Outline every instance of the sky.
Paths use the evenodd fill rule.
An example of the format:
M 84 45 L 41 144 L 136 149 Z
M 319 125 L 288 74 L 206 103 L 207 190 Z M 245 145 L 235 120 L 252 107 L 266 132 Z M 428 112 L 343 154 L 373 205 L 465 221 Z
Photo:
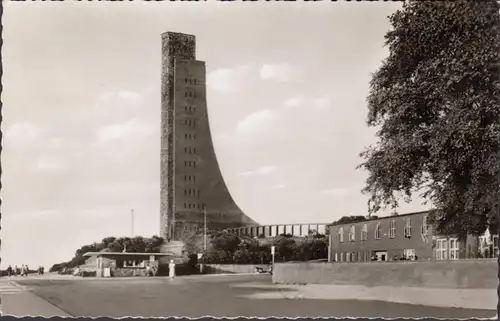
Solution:
M 288 223 L 329 223 L 345 215 L 367 215 L 367 196 L 360 193 L 368 173 L 355 169 L 362 161 L 358 155 L 365 147 L 376 142 L 375 131 L 366 126 L 367 109 L 366 100 L 371 76 L 388 54 L 383 37 L 390 27 L 387 17 L 402 5 L 396 2 L 292 3 L 255 2 L 219 3 L 211 1 L 197 3 L 173 2 L 137 2 L 57 2 L 4 3 L 3 26 L 3 74 L 2 231 L 2 266 L 21 264 L 50 266 L 55 263 L 71 259 L 81 245 L 97 242 L 108 236 L 131 236 L 132 230 L 131 209 L 134 209 L 134 234 L 148 237 L 159 233 L 160 105 L 161 33 L 168 31 L 194 34 L 197 41 L 197 59 L 206 62 L 208 112 L 215 148 L 222 173 L 235 201 L 245 213 L 261 224 Z M 399 214 L 429 208 L 417 200 L 398 208 Z

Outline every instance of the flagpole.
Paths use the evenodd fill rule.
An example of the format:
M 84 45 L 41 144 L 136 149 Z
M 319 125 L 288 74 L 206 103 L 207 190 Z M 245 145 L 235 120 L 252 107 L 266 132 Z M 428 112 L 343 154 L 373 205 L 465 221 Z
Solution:
M 134 209 L 132 209 L 131 212 L 131 236 L 133 239 L 134 235 Z
M 207 219 L 206 206 L 204 206 L 204 249 L 205 253 L 207 249 Z

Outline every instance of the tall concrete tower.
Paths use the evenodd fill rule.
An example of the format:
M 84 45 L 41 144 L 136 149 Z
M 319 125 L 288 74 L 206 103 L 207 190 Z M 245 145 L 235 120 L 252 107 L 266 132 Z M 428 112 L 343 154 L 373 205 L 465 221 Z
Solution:
M 202 227 L 204 223 L 204 208 L 206 208 L 208 228 L 226 228 L 253 225 L 258 225 L 243 213 L 235 203 L 227 188 L 219 168 L 212 142 L 207 110 L 206 93 L 206 71 L 204 62 L 195 60 L 195 36 L 177 33 L 167 32 L 162 35 L 161 120 L 161 140 L 160 235 L 166 239 L 178 239 L 184 231 Z

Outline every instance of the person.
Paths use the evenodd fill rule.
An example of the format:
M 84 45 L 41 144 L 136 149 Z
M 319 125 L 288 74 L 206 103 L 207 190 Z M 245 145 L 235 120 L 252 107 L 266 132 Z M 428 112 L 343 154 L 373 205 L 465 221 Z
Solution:
M 151 268 L 149 264 L 147 264 L 146 267 L 146 271 L 147 277 L 149 277 L 151 273 Z
M 175 265 L 174 260 L 170 260 L 169 267 L 169 275 L 170 279 L 173 279 L 175 276 Z
M 19 269 L 17 265 L 15 265 L 14 270 L 14 274 L 16 277 L 19 273 Z
M 25 266 L 25 276 L 28 276 L 29 272 L 29 268 L 26 264 Z
M 10 278 L 11 274 L 12 276 L 13 270 L 11 266 L 10 264 L 7 269 L 7 273 Z
M 152 264 L 151 269 L 152 276 L 155 277 L 157 273 L 158 269 L 158 265 L 156 264 Z

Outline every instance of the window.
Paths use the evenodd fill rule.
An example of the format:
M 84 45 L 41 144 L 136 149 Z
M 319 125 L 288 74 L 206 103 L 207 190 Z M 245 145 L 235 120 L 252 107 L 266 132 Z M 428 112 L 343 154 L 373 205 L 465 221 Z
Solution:
M 407 238 L 411 238 L 411 218 L 406 218 L 405 222 L 405 226 L 404 231 L 406 239 Z
M 351 258 L 352 262 L 356 262 L 357 260 L 357 256 L 356 254 L 358 253 L 354 252 L 352 253 L 351 254 Z
M 390 222 L 389 238 L 394 239 L 396 234 L 396 220 L 392 219 Z
M 421 231 L 422 229 L 421 233 L 423 236 L 427 236 L 428 234 L 428 223 L 427 219 L 428 217 L 429 216 L 425 215 L 422 218 L 422 224 Z
M 450 238 L 449 241 L 449 256 L 450 260 L 457 260 L 459 255 L 459 243 L 457 238 Z
M 415 256 L 415 250 L 413 249 L 405 249 L 403 254 L 406 260 L 412 260 Z
M 363 224 L 363 226 L 361 232 L 361 239 L 362 241 L 366 241 L 367 239 L 367 224 Z
M 344 262 L 344 253 L 340 253 L 340 262 Z
M 355 240 L 355 226 L 353 225 L 351 225 L 349 235 L 349 240 L 350 242 L 354 242 Z
M 343 237 L 344 235 L 343 227 L 339 227 L 338 230 L 338 239 L 340 243 L 343 243 L 344 241 Z
M 338 260 L 339 258 L 338 257 L 338 253 L 335 253 L 334 257 L 334 261 L 336 262 L 340 261 Z
M 439 260 L 446 260 L 447 258 L 447 244 L 446 239 L 442 238 L 443 239 L 437 239 L 436 242 L 436 259 Z
M 499 252 L 498 235 L 494 235 L 492 236 L 493 252 L 493 257 L 497 259 L 500 253 Z
M 374 238 L 378 240 L 379 239 L 381 239 L 381 224 L 379 221 L 376 225 L 374 233 Z

